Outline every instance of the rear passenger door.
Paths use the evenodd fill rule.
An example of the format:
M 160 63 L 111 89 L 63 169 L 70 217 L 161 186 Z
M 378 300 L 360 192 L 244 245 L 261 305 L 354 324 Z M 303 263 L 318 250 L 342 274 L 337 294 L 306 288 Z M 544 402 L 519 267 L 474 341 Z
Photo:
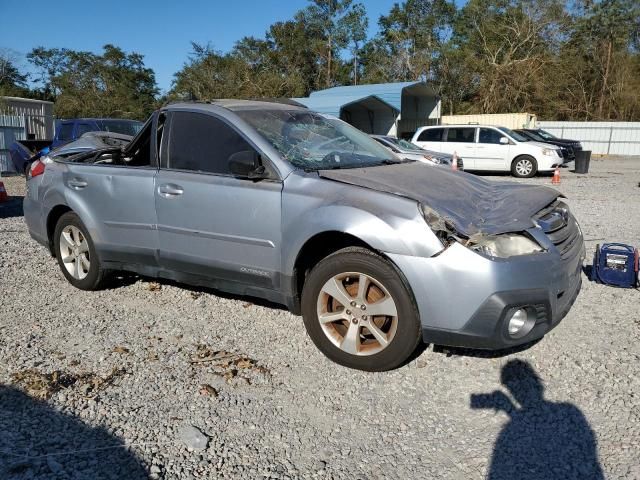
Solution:
M 442 151 L 449 154 L 456 154 L 463 159 L 465 169 L 479 169 L 476 165 L 476 154 L 475 145 L 476 127 L 448 127 L 446 133 L 446 142 L 442 143 Z
M 85 221 L 103 261 L 129 265 L 157 265 L 157 240 L 154 184 L 157 171 L 156 151 L 154 131 L 158 128 L 155 115 L 152 120 L 148 121 L 144 129 L 127 148 L 131 160 L 128 165 L 114 164 L 107 162 L 89 164 L 68 162 L 62 176 L 66 189 L 65 194 L 70 206 L 78 212 Z
M 476 152 L 476 169 L 481 170 L 507 170 L 510 168 L 509 161 L 510 143 L 507 137 L 494 128 L 479 128 L 478 142 Z M 506 141 L 506 143 L 500 143 L 503 138 L 502 142 Z
M 274 174 L 272 179 L 256 181 L 236 177 L 229 171 L 229 156 L 241 151 L 257 150 L 251 142 L 223 118 L 203 112 L 175 111 L 170 114 L 169 131 L 162 143 L 161 166 L 157 180 L 155 193 L 161 265 L 170 270 L 241 284 L 270 288 L 279 287 L 281 228 L 281 202 L 282 182 Z M 262 156 L 263 165 L 269 160 Z M 271 166 L 266 169 L 276 172 Z

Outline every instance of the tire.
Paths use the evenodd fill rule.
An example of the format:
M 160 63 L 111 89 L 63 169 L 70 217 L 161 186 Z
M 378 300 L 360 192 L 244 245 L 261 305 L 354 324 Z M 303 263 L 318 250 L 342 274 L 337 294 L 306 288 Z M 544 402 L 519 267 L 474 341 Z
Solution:
M 385 371 L 399 367 L 411 357 L 421 341 L 421 326 L 415 301 L 405 282 L 393 265 L 378 255 L 366 249 L 351 247 L 335 252 L 318 263 L 307 276 L 302 293 L 302 312 L 305 326 L 309 336 L 322 353 L 336 363 L 351 368 L 368 371 Z M 361 280 L 366 289 L 363 296 L 359 290 Z M 321 323 L 320 316 L 326 316 L 328 321 Z M 366 315 L 375 311 L 381 315 Z M 329 295 L 328 291 L 334 292 L 336 296 Z M 342 302 L 337 301 L 336 297 L 341 297 Z
M 538 170 L 537 161 L 532 157 L 528 155 L 523 155 L 514 159 L 511 166 L 511 172 L 514 177 L 523 178 L 530 178 L 535 176 Z
M 99 290 L 104 284 L 110 271 L 103 268 L 93 242 L 86 228 L 76 214 L 72 212 L 67 212 L 58 219 L 54 233 L 54 251 L 60 268 L 67 281 L 80 290 Z M 71 261 L 64 261 L 72 257 Z

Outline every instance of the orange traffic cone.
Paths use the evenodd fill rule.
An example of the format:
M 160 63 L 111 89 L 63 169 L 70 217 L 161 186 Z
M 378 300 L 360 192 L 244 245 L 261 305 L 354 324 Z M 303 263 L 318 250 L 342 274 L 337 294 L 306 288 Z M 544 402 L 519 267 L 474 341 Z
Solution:
M 452 159 L 452 164 L 451 166 L 452 170 L 456 171 L 458 170 L 458 166 L 457 165 L 458 159 L 457 152 L 454 151 Z
M 555 167 L 557 168 L 555 169 L 552 181 L 552 184 L 560 184 L 560 174 L 559 167 Z
M 0 182 L 0 203 L 3 202 L 7 201 L 8 199 L 7 193 L 4 185 L 3 182 Z

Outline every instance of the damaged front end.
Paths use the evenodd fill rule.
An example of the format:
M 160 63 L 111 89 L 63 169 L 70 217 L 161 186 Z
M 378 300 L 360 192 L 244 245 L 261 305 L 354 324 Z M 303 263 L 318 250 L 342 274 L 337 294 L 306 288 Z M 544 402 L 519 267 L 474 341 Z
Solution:
M 426 222 L 441 242 L 444 248 L 439 254 L 454 243 L 459 243 L 477 253 L 489 258 L 507 258 L 515 256 L 533 254 L 542 252 L 546 250 L 526 232 L 510 232 L 498 234 L 488 234 L 477 232 L 469 236 L 463 234 L 457 231 L 454 224 L 426 205 L 421 204 L 421 211 Z

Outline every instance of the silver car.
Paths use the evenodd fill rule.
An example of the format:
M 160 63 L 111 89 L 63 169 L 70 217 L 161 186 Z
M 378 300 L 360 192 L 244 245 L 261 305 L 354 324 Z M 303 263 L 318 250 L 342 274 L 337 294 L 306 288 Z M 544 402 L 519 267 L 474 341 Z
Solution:
M 31 236 L 51 251 L 68 281 L 79 289 L 98 290 L 112 271 L 123 270 L 265 299 L 285 305 L 301 316 L 312 340 L 327 357 L 349 367 L 373 371 L 394 369 L 408 360 L 420 342 L 498 350 L 539 339 L 565 316 L 580 291 L 584 247 L 580 228 L 558 192 L 547 187 L 488 181 L 468 174 L 399 159 L 368 136 L 343 122 L 296 106 L 251 101 L 231 100 L 208 103 L 173 104 L 154 113 L 140 133 L 126 147 L 108 146 L 64 157 L 50 157 L 31 166 L 24 203 L 25 218 Z
M 418 161 L 431 165 L 444 166 L 450 168 L 452 167 L 454 156 L 447 153 L 433 151 L 424 149 L 406 140 L 386 135 L 370 135 L 373 139 L 393 152 L 401 158 Z M 456 157 L 456 169 L 463 170 L 464 165 L 463 161 L 460 157 Z

